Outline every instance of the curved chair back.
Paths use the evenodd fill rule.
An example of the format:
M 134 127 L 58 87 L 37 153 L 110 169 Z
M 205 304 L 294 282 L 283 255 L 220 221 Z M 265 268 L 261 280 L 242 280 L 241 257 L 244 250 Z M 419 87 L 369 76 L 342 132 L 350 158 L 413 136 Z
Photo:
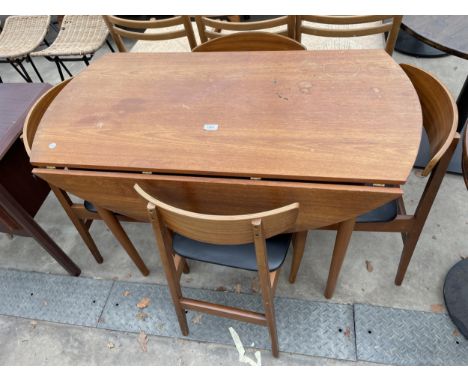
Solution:
M 272 210 L 253 214 L 241 215 L 208 215 L 191 212 L 177 208 L 162 202 L 147 193 L 136 183 L 134 188 L 139 195 L 149 202 L 148 206 L 148 210 L 155 209 L 167 228 L 188 238 L 206 243 L 222 245 L 231 244 L 243 244 L 255 242 L 253 224 L 258 224 L 262 226 L 263 232 L 263 237 L 266 239 L 289 230 L 293 228 L 299 211 L 299 204 L 295 203 L 279 208 Z
M 465 127 L 465 131 L 463 144 L 462 161 L 462 166 L 463 174 L 465 182 L 465 183 L 468 190 L 468 124 L 466 124 Z
M 423 70 L 407 64 L 401 64 L 401 66 L 411 81 L 418 95 L 420 101 L 423 117 L 423 125 L 428 137 L 430 149 L 430 160 L 422 172 L 423 177 L 429 175 L 450 146 L 455 136 L 458 122 L 458 114 L 456 104 L 447 88 L 437 79 L 427 72 Z
M 276 32 L 275 33 L 287 36 L 292 39 L 296 38 L 294 33 L 295 23 L 294 16 L 282 16 L 267 20 L 247 22 L 236 22 L 224 21 L 205 16 L 195 16 L 195 18 L 200 37 L 201 42 L 204 43 L 210 39 L 224 36 L 227 33 L 222 33 L 223 30 L 226 31 L 236 32 L 261 30 L 284 27 Z M 208 29 L 213 27 L 213 30 Z
M 305 50 L 306 48 L 300 43 L 290 38 L 277 34 L 265 32 L 239 32 L 209 40 L 193 49 L 193 52 L 220 52 L 243 51 L 273 51 L 296 50 Z
M 391 55 L 393 52 L 401 22 L 402 16 L 373 15 L 357 16 L 330 16 L 304 15 L 302 16 L 296 16 L 296 40 L 300 42 L 302 34 L 306 34 L 325 37 L 352 37 L 365 36 L 389 32 L 385 50 Z M 360 24 L 372 23 L 375 22 L 381 22 L 381 25 L 369 26 L 360 26 Z M 357 25 L 357 27 L 351 28 L 337 28 L 336 25 L 340 26 Z
M 139 40 L 150 40 L 155 41 L 175 39 L 183 37 L 187 37 L 191 49 L 195 48 L 197 44 L 195 38 L 191 22 L 189 16 L 176 16 L 166 19 L 141 21 L 143 20 L 131 20 L 109 15 L 103 17 L 116 44 L 120 52 L 128 52 L 123 42 L 122 37 L 126 37 L 130 39 Z M 178 29 L 169 31 L 164 31 L 152 33 L 144 33 L 146 29 L 159 29 L 178 26 L 183 27 Z M 133 30 L 122 29 L 124 28 L 129 28 Z
M 27 55 L 34 50 L 44 41 L 50 24 L 51 16 L 22 16 L 18 15 L 7 17 L 0 35 L 0 45 L 2 49 L 2 58 L 15 58 Z
M 55 98 L 65 86 L 69 83 L 72 78 L 70 78 L 56 85 L 43 94 L 36 102 L 32 107 L 29 112 L 25 120 L 23 128 L 23 142 L 28 156 L 30 156 L 32 144 L 39 124 L 44 114 L 48 107 Z

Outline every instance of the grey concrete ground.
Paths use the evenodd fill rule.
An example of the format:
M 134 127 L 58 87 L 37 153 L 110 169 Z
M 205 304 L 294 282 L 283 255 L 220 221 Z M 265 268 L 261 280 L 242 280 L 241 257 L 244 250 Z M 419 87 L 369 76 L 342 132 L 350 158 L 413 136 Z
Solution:
M 370 233 L 354 233 L 340 277 L 333 301 L 347 303 L 361 303 L 428 311 L 435 304 L 443 304 L 442 287 L 445 275 L 451 266 L 463 257 L 468 257 L 468 193 L 460 176 L 447 174 L 437 197 L 402 286 L 397 288 L 393 282 L 402 246 L 400 234 Z M 152 337 L 148 345 L 148 352 L 141 354 L 136 341 L 136 335 L 40 322 L 34 330 L 28 320 L 0 316 L 0 342 L 5 345 L 0 352 L 0 364 L 239 364 L 236 349 L 232 347 L 165 338 Z M 145 224 L 124 224 L 125 228 L 151 271 L 150 277 L 142 277 L 102 222 L 94 222 L 91 232 L 106 261 L 101 265 L 96 264 L 71 223 L 52 194 L 51 194 L 37 215 L 37 220 L 79 266 L 84 276 L 164 284 L 165 280 L 150 227 Z M 310 300 L 324 300 L 323 293 L 334 241 L 334 232 L 314 231 L 309 233 L 305 256 L 295 285 L 286 282 L 291 258 L 286 262 L 277 290 L 277 295 Z M 16 237 L 12 239 L 0 233 L 0 267 L 63 274 L 64 270 L 32 239 Z M 220 268 L 210 265 L 193 263 L 191 267 L 192 272 L 181 280 L 187 286 L 214 289 L 221 286 L 232 290 L 239 284 L 243 292 L 255 292 L 256 280 L 253 273 Z M 432 59 L 419 59 L 395 53 L 394 58 L 399 62 L 409 63 L 425 68 L 438 76 L 456 97 L 468 72 L 468 62 L 455 57 L 447 57 Z M 415 169 L 404 188 L 408 209 L 411 213 L 417 204 L 426 180 Z M 261 352 L 265 364 L 343 364 L 331 360 L 302 356 L 282 354 L 279 360 L 272 360 L 267 352 Z M 39 58 L 37 64 L 46 82 L 57 83 L 59 78 L 54 64 Z M 5 82 L 22 82 L 21 78 L 6 64 L 0 64 L 0 74 Z M 84 68 L 84 63 L 72 63 L 70 68 L 74 74 Z M 105 45 L 96 56 L 109 53 Z M 366 267 L 366 261 L 371 261 L 373 268 L 371 273 Z M 107 346 L 109 340 L 116 345 L 111 350 Z
M 235 347 L 156 336 L 148 336 L 147 351 L 143 351 L 138 341 L 138 334 L 126 333 L 29 320 L 15 317 L 0 316 L 0 342 L 2 346 L 0 353 L 0 365 L 172 365 L 176 366 L 189 365 L 210 365 L 214 366 L 231 365 L 246 365 L 239 361 L 238 353 Z M 282 352 L 278 359 L 272 358 L 270 351 L 261 351 L 261 365 L 287 366 L 294 365 L 300 366 L 327 365 L 376 365 L 371 363 L 342 361 L 330 359 L 291 354 Z M 246 348 L 246 355 L 254 360 L 254 350 Z

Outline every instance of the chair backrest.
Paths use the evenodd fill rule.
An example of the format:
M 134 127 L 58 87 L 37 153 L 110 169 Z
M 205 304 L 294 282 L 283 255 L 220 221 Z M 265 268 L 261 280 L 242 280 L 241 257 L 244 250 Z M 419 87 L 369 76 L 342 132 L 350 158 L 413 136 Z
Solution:
M 44 114 L 48 107 L 55 98 L 65 86 L 69 83 L 72 78 L 70 78 L 51 88 L 40 97 L 35 103 L 30 110 L 25 120 L 23 127 L 23 142 L 28 156 L 30 156 L 33 142 L 37 129 L 42 118 Z
M 290 38 L 277 34 L 265 32 L 239 32 L 213 39 L 210 40 L 196 47 L 192 52 L 220 52 L 243 51 L 273 51 L 296 50 L 306 50 L 305 46 Z
M 0 35 L 0 41 L 2 52 L 9 53 L 10 56 L 27 54 L 34 50 L 43 42 L 48 30 L 51 20 L 50 16 L 41 16 L 11 16 L 7 17 Z
M 295 203 L 279 208 L 272 210 L 258 213 L 243 215 L 209 215 L 191 212 L 177 208 L 162 202 L 147 193 L 136 183 L 134 187 L 138 194 L 148 201 L 148 210 L 155 209 L 166 227 L 175 232 L 194 240 L 214 244 L 242 244 L 254 242 L 254 235 L 253 224 L 261 225 L 265 239 L 292 229 L 295 223 L 299 209 L 299 204 Z
M 462 169 L 465 182 L 465 183 L 468 190 L 468 123 L 466 124 L 465 125 L 465 130 L 462 153 Z
M 65 54 L 70 49 L 70 55 L 79 55 L 83 49 L 92 52 L 98 50 L 104 43 L 109 33 L 106 23 L 105 23 L 100 15 L 65 15 L 61 23 L 59 32 L 56 38 L 51 45 L 56 49 L 63 49 Z
M 300 42 L 302 34 L 306 34 L 325 37 L 352 37 L 365 36 L 389 32 L 387 39 L 385 50 L 391 55 L 393 52 L 396 40 L 400 27 L 402 16 L 371 15 L 359 16 L 328 16 L 306 15 L 296 16 L 296 25 L 295 29 L 296 35 L 296 40 Z M 362 26 L 361 24 L 373 23 L 381 21 L 381 24 L 369 26 L 368 25 Z M 345 28 L 335 27 L 338 26 L 358 25 L 356 27 L 350 28 Z
M 201 42 L 204 43 L 210 39 L 223 36 L 228 34 L 221 32 L 224 31 L 238 32 L 245 31 L 263 30 L 273 28 L 284 27 L 274 32 L 286 36 L 294 40 L 295 36 L 295 21 L 294 16 L 282 16 L 271 19 L 258 21 L 246 22 L 235 22 L 225 21 L 205 16 L 195 16 Z M 208 29 L 213 27 L 213 30 Z
M 456 104 L 447 88 L 437 79 L 427 72 L 423 70 L 407 64 L 401 64 L 401 67 L 405 72 L 411 81 L 418 95 L 422 110 L 423 118 L 423 125 L 428 137 L 430 149 L 430 160 L 422 172 L 423 177 L 429 175 L 450 146 L 455 136 L 458 122 L 458 114 Z
M 115 42 L 120 52 L 126 52 L 127 50 L 123 42 L 122 37 L 137 40 L 149 40 L 156 41 L 187 37 L 191 49 L 195 48 L 197 44 L 195 38 L 191 22 L 189 16 L 175 16 L 167 19 L 155 20 L 131 20 L 109 15 L 105 15 L 104 19 Z M 144 33 L 146 29 L 157 29 L 168 28 L 177 26 L 182 27 L 164 31 L 151 33 Z M 133 30 L 122 29 L 124 28 L 129 28 Z

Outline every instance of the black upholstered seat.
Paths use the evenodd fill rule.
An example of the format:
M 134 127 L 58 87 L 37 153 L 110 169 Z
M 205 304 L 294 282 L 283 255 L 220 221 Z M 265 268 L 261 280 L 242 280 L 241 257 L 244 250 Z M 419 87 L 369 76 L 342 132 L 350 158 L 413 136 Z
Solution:
M 386 222 L 391 221 L 397 216 L 397 201 L 392 201 L 380 207 L 359 216 L 356 220 L 357 223 Z
M 84 204 L 85 209 L 91 212 L 93 212 L 97 213 L 97 210 L 94 205 L 90 202 L 86 200 L 85 199 Z
M 193 240 L 185 237 L 178 234 L 174 234 L 173 241 L 173 248 L 175 252 L 184 258 L 246 270 L 257 271 L 257 265 L 254 243 L 239 245 L 214 245 Z M 270 272 L 278 269 L 284 262 L 291 240 L 292 234 L 282 234 L 266 239 L 268 264 Z

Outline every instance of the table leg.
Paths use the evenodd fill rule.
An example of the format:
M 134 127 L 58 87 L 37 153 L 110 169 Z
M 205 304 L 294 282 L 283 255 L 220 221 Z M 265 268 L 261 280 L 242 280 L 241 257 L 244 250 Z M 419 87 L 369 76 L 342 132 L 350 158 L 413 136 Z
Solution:
M 70 275 L 79 276 L 81 272 L 80 268 L 74 263 L 36 222 L 8 192 L 0 183 L 0 205 L 17 223 L 21 225 L 24 230 L 32 237 L 57 261 Z
M 102 218 L 107 226 L 111 231 L 122 246 L 126 251 L 129 256 L 140 271 L 144 276 L 149 276 L 149 271 L 144 262 L 139 255 L 133 244 L 126 233 L 118 220 L 112 212 L 106 209 L 99 207 L 96 204 L 95 206 L 99 214 Z
M 332 298 L 333 294 L 335 290 L 336 284 L 347 250 L 349 243 L 353 230 L 355 222 L 355 218 L 350 219 L 340 223 L 337 231 L 334 249 L 333 251 L 327 283 L 324 295 L 328 299 Z

